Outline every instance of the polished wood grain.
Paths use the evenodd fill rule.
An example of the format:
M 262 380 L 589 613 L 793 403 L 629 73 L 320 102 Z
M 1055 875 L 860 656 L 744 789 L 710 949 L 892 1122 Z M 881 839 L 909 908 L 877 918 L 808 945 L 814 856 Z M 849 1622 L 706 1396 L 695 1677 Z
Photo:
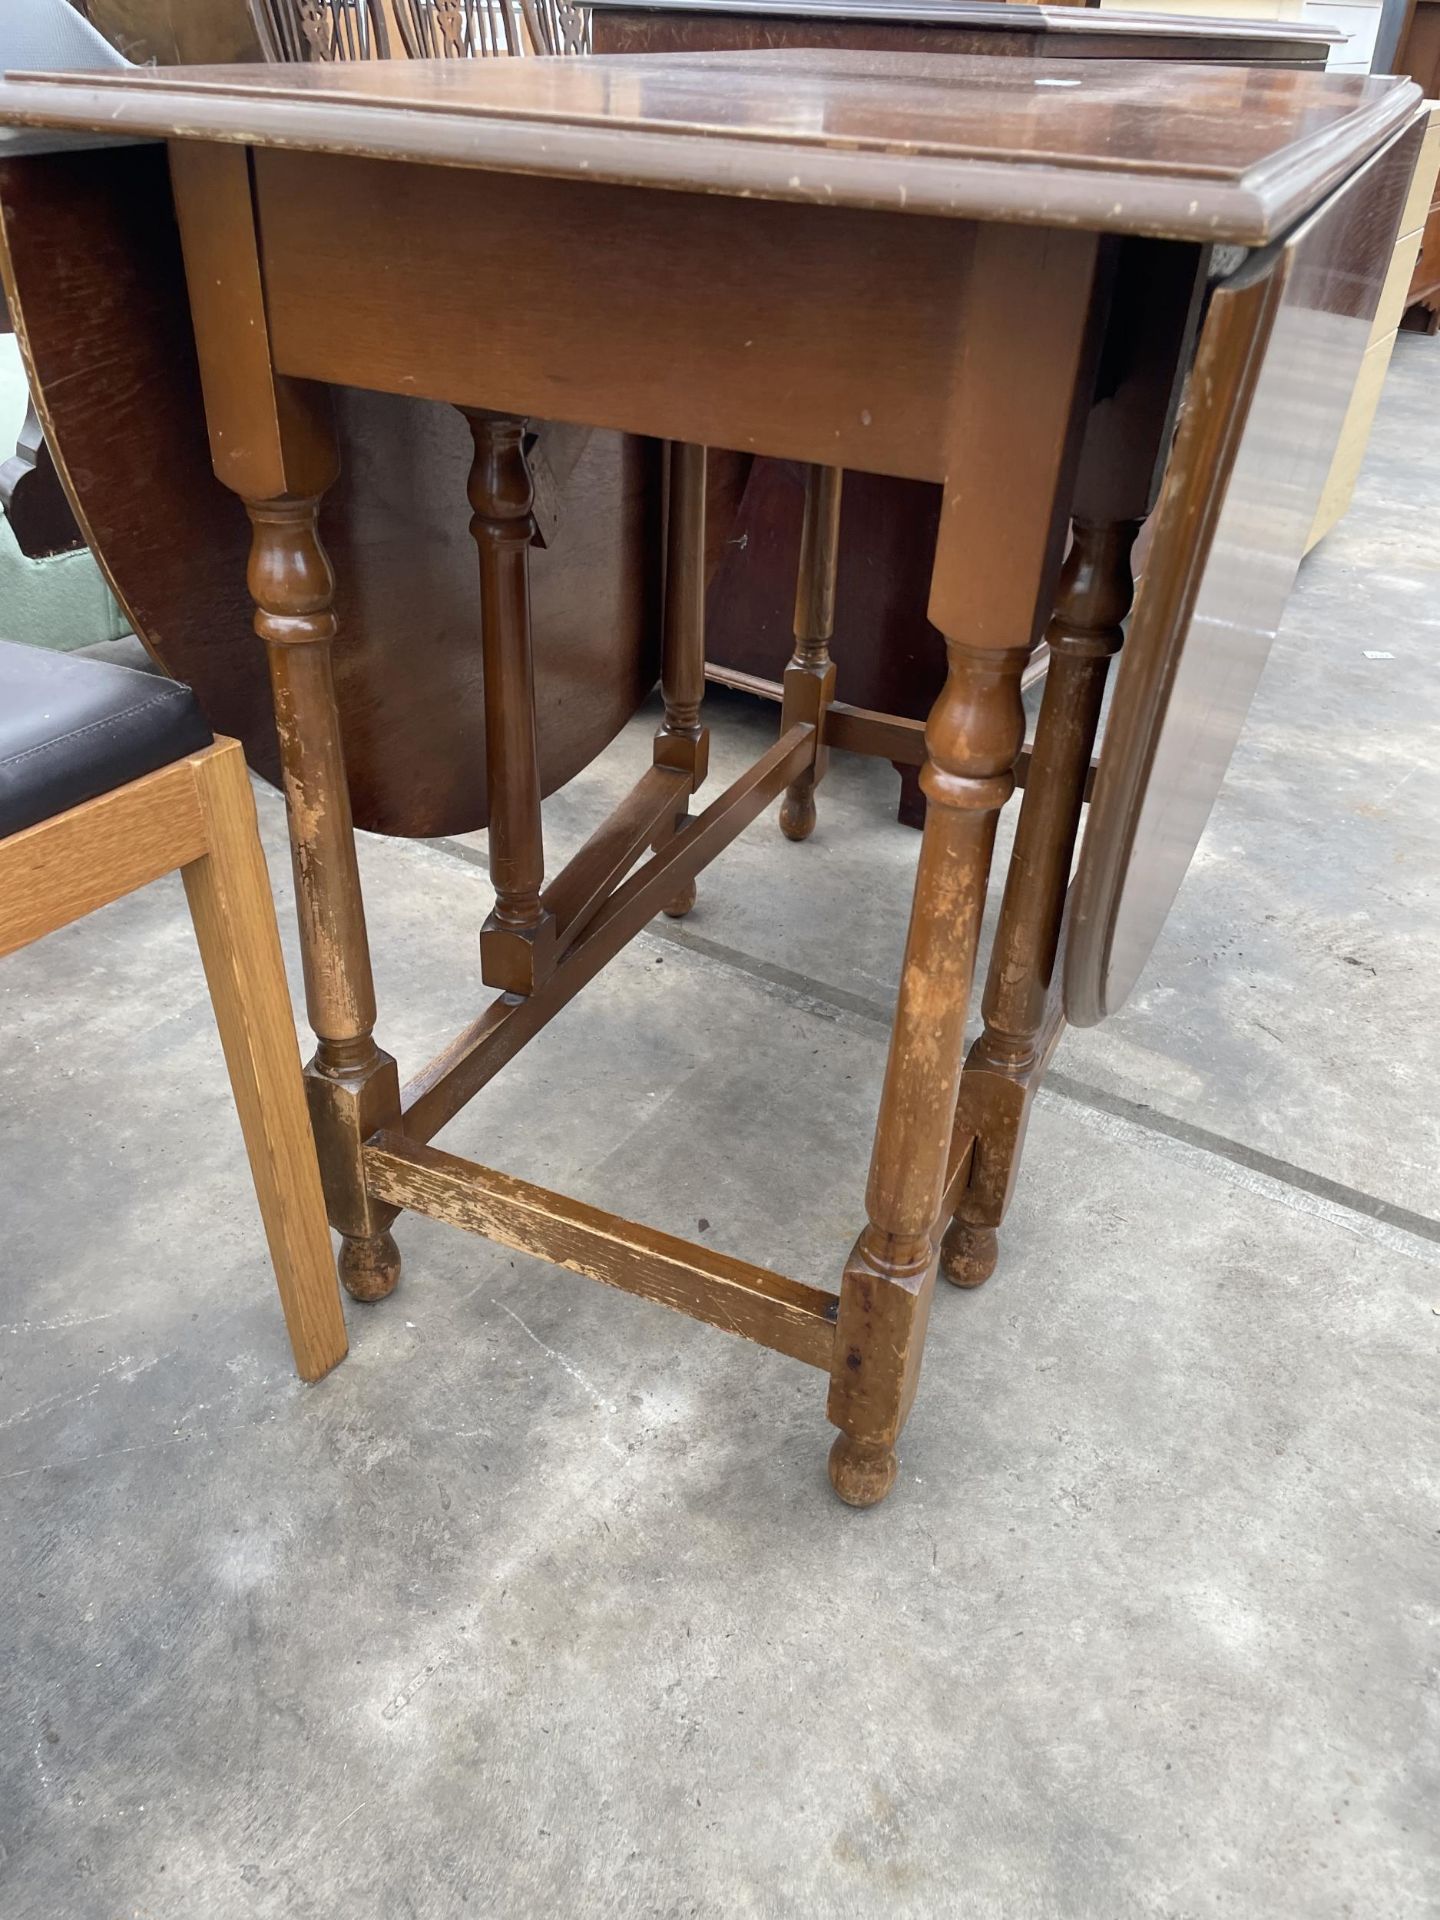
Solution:
M 0 119 L 16 124 L 231 142 L 262 149 L 317 149 L 491 171 L 854 207 L 1050 224 L 1258 246 L 1279 235 L 1407 120 L 1420 96 L 1412 84 L 1384 77 L 1216 67 L 1141 68 L 1130 62 L 1057 63 L 783 50 L 737 54 L 560 60 L 391 62 L 262 68 L 150 69 L 80 76 L 10 75 L 0 87 Z
M 711 195 L 667 193 L 595 183 L 582 200 L 564 180 L 515 176 L 499 193 L 484 173 L 264 150 L 254 154 L 255 191 L 267 267 L 267 308 L 276 366 L 296 380 L 383 386 L 465 405 L 482 362 L 492 400 L 519 415 L 558 416 L 582 389 L 597 424 L 679 442 L 731 446 L 930 478 L 942 476 L 945 456 L 937 399 L 952 380 L 955 319 L 968 281 L 969 229 L 947 221 Z M 934 302 L 898 308 L 890 290 L 899 282 L 932 286 Z M 506 259 L 506 301 L 484 302 L 494 259 Z M 709 343 L 704 381 L 694 379 L 694 339 L 701 324 Z M 347 311 L 344 329 L 321 324 L 332 301 Z M 387 258 L 392 272 L 378 283 L 366 262 Z M 417 360 L 414 340 L 424 331 L 428 350 Z M 856 249 L 872 264 L 856 277 Z
M 244 758 L 237 743 L 219 740 L 215 745 L 0 841 L 0 956 L 13 951 L 180 867 L 232 1087 L 297 1370 L 303 1379 L 317 1380 L 346 1355 L 347 1346 L 315 1149 L 308 1124 L 284 966 Z
M 1076 882 L 1065 955 L 1064 1012 L 1072 1025 L 1091 1025 L 1123 1004 L 1150 955 L 1212 809 L 1297 571 L 1371 329 L 1423 132 L 1418 123 L 1364 169 L 1350 190 L 1302 224 L 1282 247 L 1258 256 L 1212 294 L 1190 387 L 1209 402 L 1187 408 L 1168 468 L 1142 587 L 1117 683 Z

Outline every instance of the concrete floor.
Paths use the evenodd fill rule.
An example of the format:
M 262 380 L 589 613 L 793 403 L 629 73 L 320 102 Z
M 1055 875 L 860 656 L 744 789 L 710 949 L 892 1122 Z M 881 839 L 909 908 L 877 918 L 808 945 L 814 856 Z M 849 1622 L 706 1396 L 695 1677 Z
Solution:
M 350 1311 L 351 1359 L 315 1389 L 292 1378 L 179 887 L 164 883 L 9 961 L 0 973 L 0 1146 L 7 1230 L 0 1463 L 0 1910 L 7 1920 L 531 1916 L 1193 1920 L 1213 1915 L 1416 1920 L 1440 1911 L 1435 1402 L 1440 1321 L 1440 795 L 1439 791 L 1440 472 L 1433 453 L 1440 342 L 1403 336 L 1354 511 L 1307 564 L 1225 796 L 1141 993 L 1105 1028 L 1069 1037 L 1040 1108 L 997 1279 L 974 1297 L 943 1291 L 894 1496 L 857 1516 L 829 1495 L 822 1380 L 790 1362 L 416 1218 L 400 1223 L 408 1277 L 390 1303 Z M 840 761 L 811 844 L 791 848 L 765 820 L 707 878 L 693 919 L 643 937 L 444 1137 L 458 1150 L 831 1285 L 856 1226 L 916 840 L 893 823 L 888 768 Z M 408 1069 L 475 1009 L 474 930 L 489 900 L 480 847 L 365 844 L 385 1040 Z M 557 852 L 576 842 L 645 745 L 642 726 L 550 808 Z M 715 703 L 721 776 L 772 721 Z M 281 805 L 259 803 L 293 964 Z

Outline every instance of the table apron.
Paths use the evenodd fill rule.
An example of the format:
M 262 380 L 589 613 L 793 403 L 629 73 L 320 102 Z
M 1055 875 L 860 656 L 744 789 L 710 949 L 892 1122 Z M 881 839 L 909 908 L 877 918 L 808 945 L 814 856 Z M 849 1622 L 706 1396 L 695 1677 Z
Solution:
M 278 374 L 919 479 L 943 479 L 948 403 L 960 355 L 976 227 L 967 221 L 705 195 L 266 149 L 252 155 L 272 361 Z M 1036 228 L 1037 250 L 1054 237 Z

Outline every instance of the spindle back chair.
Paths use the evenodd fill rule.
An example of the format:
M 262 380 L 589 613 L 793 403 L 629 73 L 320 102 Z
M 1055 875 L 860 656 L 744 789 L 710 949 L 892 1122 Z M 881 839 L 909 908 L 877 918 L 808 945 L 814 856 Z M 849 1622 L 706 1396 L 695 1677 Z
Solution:
M 391 53 L 388 29 L 381 0 L 249 0 L 250 13 L 266 61 L 286 63 L 388 59 Z

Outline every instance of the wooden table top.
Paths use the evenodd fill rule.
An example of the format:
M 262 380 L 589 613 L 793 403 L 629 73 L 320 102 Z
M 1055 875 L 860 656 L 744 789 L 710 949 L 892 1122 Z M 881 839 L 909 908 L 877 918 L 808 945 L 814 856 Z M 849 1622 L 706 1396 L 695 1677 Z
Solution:
M 587 0 L 595 10 L 646 11 L 692 15 L 743 15 L 763 18 L 863 22 L 962 29 L 966 31 L 1054 35 L 1102 42 L 1153 35 L 1168 40 L 1231 40 L 1263 49 L 1275 42 L 1311 44 L 1319 49 L 1342 43 L 1349 37 L 1342 30 L 1313 22 L 1216 18 L 1160 12 L 1111 12 L 1088 6 L 1024 4 L 1024 0 Z
M 147 69 L 69 75 L 11 74 L 0 87 L 0 122 L 134 136 L 195 138 L 709 192 L 1253 245 L 1284 232 L 1403 124 L 1421 95 L 1413 83 L 1392 77 L 1229 67 L 782 50 L 734 54 Z

